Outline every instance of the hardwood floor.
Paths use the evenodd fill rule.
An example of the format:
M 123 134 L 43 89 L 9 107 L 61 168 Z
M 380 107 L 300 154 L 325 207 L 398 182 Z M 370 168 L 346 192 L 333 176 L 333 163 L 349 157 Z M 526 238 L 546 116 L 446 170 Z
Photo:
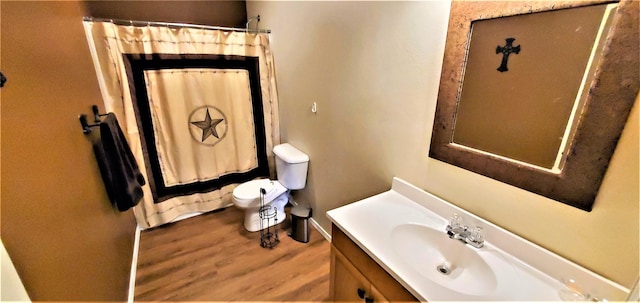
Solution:
M 329 292 L 330 243 L 320 233 L 310 226 L 310 240 L 307 244 L 298 242 L 287 235 L 288 219 L 279 226 L 279 235 L 280 243 L 272 249 L 260 247 L 260 232 L 250 233 L 242 227 L 243 212 L 233 207 L 224 210 L 206 214 L 142 232 L 140 242 L 135 292 L 135 301 L 328 301 Z

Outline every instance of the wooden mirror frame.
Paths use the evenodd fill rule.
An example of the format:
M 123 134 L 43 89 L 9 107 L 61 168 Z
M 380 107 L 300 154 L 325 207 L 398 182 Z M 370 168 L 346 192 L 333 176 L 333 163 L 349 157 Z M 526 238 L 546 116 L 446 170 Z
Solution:
M 638 58 L 640 54 L 638 15 L 640 2 L 631 0 L 620 1 L 606 39 L 603 52 L 597 63 L 596 74 L 590 85 L 585 107 L 563 167 L 559 174 L 478 152 L 452 144 L 454 120 L 458 103 L 458 93 L 461 86 L 465 58 L 469 43 L 471 25 L 473 21 L 592 5 L 617 2 L 596 0 L 586 1 L 503 1 L 499 2 L 475 1 L 453 1 L 452 4 L 430 149 L 429 156 L 433 158 L 587 211 L 591 211 L 601 183 L 617 143 L 638 93 L 640 75 Z

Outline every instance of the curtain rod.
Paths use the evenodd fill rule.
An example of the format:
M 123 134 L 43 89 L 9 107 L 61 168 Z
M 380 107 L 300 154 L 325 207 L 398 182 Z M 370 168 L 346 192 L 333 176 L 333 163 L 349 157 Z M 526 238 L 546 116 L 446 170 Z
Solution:
M 124 20 L 101 18 L 97 18 L 86 16 L 83 17 L 83 21 L 90 22 L 109 22 L 118 25 L 145 26 L 164 26 L 168 27 L 189 28 L 201 29 L 218 30 L 235 31 L 242 32 L 265 33 L 269 33 L 272 31 L 268 29 L 249 29 L 248 26 L 249 23 L 253 17 L 247 23 L 247 28 L 226 27 L 216 26 L 201 25 L 185 23 L 158 22 L 152 21 L 146 21 Z M 259 22 L 259 14 L 257 17 Z

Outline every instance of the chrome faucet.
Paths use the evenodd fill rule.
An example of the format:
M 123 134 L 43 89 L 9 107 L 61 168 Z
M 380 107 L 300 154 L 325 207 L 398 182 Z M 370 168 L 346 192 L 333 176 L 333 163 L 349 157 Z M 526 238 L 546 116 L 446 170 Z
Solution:
M 481 248 L 484 244 L 484 233 L 482 227 L 478 226 L 472 227 L 465 225 L 461 217 L 455 214 L 449 219 L 449 223 L 446 228 L 447 235 L 452 239 L 456 239 L 466 244 L 468 244 L 476 248 Z

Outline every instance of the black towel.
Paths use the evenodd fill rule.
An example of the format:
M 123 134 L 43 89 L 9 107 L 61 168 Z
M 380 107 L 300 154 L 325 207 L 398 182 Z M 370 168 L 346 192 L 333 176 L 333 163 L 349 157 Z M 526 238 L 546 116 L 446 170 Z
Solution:
M 112 203 L 116 204 L 119 211 L 123 212 L 137 205 L 143 196 L 142 186 L 146 184 L 143 176 L 140 172 L 137 163 L 120 127 L 116 117 L 113 113 L 108 113 L 106 117 L 99 125 L 100 131 L 100 138 L 94 142 L 94 150 L 108 196 Z

